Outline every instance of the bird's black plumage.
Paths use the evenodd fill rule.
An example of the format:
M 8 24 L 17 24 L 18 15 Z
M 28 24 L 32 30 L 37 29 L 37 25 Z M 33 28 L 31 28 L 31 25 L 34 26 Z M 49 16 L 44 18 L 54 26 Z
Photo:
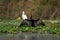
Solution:
M 40 25 L 45 26 L 45 24 L 39 19 L 35 20 L 32 18 L 32 14 L 29 21 L 29 19 L 27 19 L 23 20 L 20 24 L 19 27 L 24 25 L 29 26 L 33 26 L 31 27 L 36 26 Z

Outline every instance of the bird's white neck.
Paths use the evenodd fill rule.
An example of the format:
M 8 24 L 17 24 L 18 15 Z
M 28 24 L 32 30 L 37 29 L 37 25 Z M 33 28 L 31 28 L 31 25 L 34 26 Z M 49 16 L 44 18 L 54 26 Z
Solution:
M 23 20 L 27 19 L 27 15 L 26 17 L 24 10 L 22 13 L 22 18 Z
M 22 14 L 25 15 L 25 13 Z

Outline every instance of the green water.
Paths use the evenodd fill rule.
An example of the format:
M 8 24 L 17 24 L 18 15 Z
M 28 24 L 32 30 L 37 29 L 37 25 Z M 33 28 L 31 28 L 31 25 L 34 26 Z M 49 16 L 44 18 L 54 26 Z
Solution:
M 12 34 L 6 34 L 2 33 L 4 34 L 0 33 L 0 40 L 60 40 L 60 35 L 58 35 L 46 34 L 34 33 L 27 33 L 26 32 L 22 33 Z

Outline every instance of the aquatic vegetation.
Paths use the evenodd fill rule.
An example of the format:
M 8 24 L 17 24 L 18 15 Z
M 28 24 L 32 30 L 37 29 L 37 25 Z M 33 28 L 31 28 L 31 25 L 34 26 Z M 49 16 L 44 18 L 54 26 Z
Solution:
M 49 22 L 50 23 L 46 22 L 45 21 L 46 26 L 42 26 L 42 25 L 34 27 L 29 26 L 25 26 L 19 27 L 18 28 L 20 21 L 14 20 L 5 20 L 7 21 L 4 20 L 2 21 L 0 21 L 0 33 L 12 33 L 25 32 L 31 32 L 35 33 L 48 34 L 59 34 L 60 36 L 60 23 L 56 23 L 52 24 Z M 48 24 L 50 25 L 47 25 Z

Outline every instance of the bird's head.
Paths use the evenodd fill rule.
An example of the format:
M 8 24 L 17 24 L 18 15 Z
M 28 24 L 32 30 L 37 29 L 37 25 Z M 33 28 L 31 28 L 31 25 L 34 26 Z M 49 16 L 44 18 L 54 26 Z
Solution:
M 24 10 L 22 13 L 25 14 Z

